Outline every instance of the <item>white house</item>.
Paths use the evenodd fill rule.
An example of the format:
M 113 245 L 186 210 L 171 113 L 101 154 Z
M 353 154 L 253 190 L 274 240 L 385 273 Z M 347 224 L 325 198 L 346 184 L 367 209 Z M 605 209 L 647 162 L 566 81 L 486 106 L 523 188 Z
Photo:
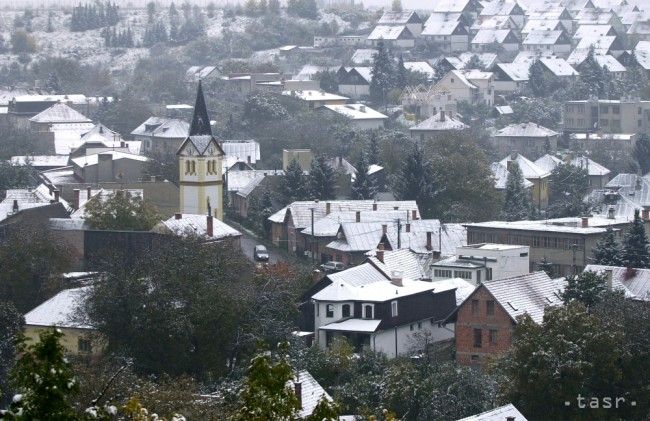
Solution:
M 519 39 L 513 31 L 509 29 L 482 29 L 477 32 L 471 42 L 471 50 L 477 52 L 489 51 L 494 52 L 499 49 L 503 49 L 505 51 L 519 51 Z
M 411 48 L 415 46 L 415 36 L 406 25 L 400 26 L 395 26 L 377 25 L 367 38 L 369 44 L 373 46 L 377 46 L 381 40 L 388 46 L 399 48 Z
M 459 19 L 461 14 L 445 13 L 432 13 L 428 19 L 420 36 L 430 43 L 435 44 L 440 46 L 443 52 L 450 53 L 458 51 L 467 51 L 469 44 L 469 33 L 467 28 Z
M 388 117 L 385 115 L 363 104 L 355 103 L 357 104 L 329 105 L 325 105 L 322 109 L 344 117 L 350 120 L 352 125 L 356 128 L 364 130 L 370 130 L 383 128 Z
M 475 285 L 494 279 L 500 279 L 529 274 L 529 246 L 525 246 L 484 243 L 457 247 L 455 256 L 433 263 L 430 267 L 430 276 L 433 281 L 454 278 L 461 278 Z

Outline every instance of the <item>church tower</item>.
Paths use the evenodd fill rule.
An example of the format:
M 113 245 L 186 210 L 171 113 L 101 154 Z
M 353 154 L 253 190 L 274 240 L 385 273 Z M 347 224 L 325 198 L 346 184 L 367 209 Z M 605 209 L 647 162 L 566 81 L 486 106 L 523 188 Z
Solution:
M 201 83 L 199 80 L 195 106 L 188 136 L 182 143 L 177 152 L 179 161 L 180 179 L 180 212 L 184 214 L 207 214 L 223 220 L 223 190 L 222 161 L 225 154 L 218 141 L 212 134 L 211 127 Z

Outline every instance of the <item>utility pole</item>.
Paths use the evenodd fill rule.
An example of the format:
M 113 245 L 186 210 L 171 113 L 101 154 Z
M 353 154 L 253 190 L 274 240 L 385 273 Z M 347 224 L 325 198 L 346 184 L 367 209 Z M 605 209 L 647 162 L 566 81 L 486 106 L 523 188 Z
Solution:
M 312 258 L 312 266 L 316 265 L 315 264 L 315 260 L 314 245 L 313 246 L 315 236 L 314 235 L 314 209 L 313 207 L 310 209 L 311 213 L 311 238 L 310 247 Z

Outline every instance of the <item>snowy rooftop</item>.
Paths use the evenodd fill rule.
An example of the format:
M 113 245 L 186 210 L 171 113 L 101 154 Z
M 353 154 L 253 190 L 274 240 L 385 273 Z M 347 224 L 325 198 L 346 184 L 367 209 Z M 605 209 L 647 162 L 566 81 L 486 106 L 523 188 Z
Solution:
M 529 180 L 532 179 L 539 179 L 547 177 L 551 174 L 550 173 L 537 166 L 537 165 L 520 154 L 510 155 L 499 162 L 507 168 L 509 161 L 516 161 L 524 177 Z
M 507 166 L 499 162 L 494 162 L 496 163 L 492 163 L 490 168 L 494 177 L 495 185 L 496 190 L 504 190 L 507 184 L 507 180 L 509 173 Z M 529 188 L 533 186 L 533 183 L 524 178 L 523 183 L 524 188 Z
M 444 112 L 440 113 L 437 113 L 416 125 L 409 128 L 410 131 L 434 131 L 457 130 L 463 130 L 469 127 L 461 121 L 453 117 L 448 115 Z
M 10 189 L 6 190 L 5 198 L 0 203 L 0 222 L 13 214 L 14 200 L 18 205 L 18 211 L 44 206 L 51 204 L 55 199 L 54 193 L 50 191 L 48 187 L 44 184 L 41 184 L 34 189 Z M 61 198 L 58 199 L 66 209 L 71 209 L 68 203 Z
M 581 234 L 594 234 L 606 232 L 607 227 L 614 225 L 629 223 L 631 221 L 627 218 L 618 218 L 611 219 L 600 216 L 593 216 L 588 218 L 588 226 L 583 228 L 581 224 L 581 218 L 577 217 L 572 217 L 533 221 L 495 221 L 464 224 L 468 227 L 504 229 L 512 230 L 533 231 Z
M 552 130 L 531 122 L 527 122 L 529 123 L 512 124 L 505 127 L 498 131 L 495 135 L 497 137 L 542 137 L 544 138 L 552 136 L 558 136 L 559 134 Z
M 370 40 L 378 40 L 382 39 L 387 40 L 395 40 L 401 37 L 405 32 L 409 38 L 413 38 L 413 36 L 407 28 L 406 26 L 395 26 L 377 25 L 367 38 Z
M 118 151 L 109 150 L 100 153 L 94 154 L 89 155 L 71 159 L 71 162 L 75 165 L 82 168 L 88 165 L 97 165 L 99 160 L 99 155 L 110 155 L 112 160 L 126 159 L 136 161 L 146 162 L 150 160 L 145 156 L 141 155 L 137 155 Z
M 54 326 L 69 328 L 88 329 L 93 328 L 89 325 L 75 320 L 76 314 L 82 304 L 84 296 L 89 290 L 90 287 L 82 287 L 80 288 L 68 289 L 60 292 L 53 297 L 36 307 L 25 315 L 25 324 L 29 326 L 41 326 L 45 327 Z
M 590 271 L 602 274 L 607 270 L 612 270 L 612 288 L 624 291 L 627 297 L 645 301 L 650 301 L 650 269 L 629 269 L 625 267 L 598 265 L 590 264 L 585 267 L 584 271 Z
M 298 372 L 297 377 L 291 381 L 287 382 L 287 387 L 294 388 L 293 383 L 301 383 L 301 395 L 299 400 L 301 403 L 301 408 L 299 412 L 300 418 L 305 418 L 312 414 L 314 410 L 322 398 L 332 402 L 331 397 L 306 369 Z
M 37 155 L 35 156 L 15 156 L 11 157 L 10 161 L 12 165 L 16 165 L 23 166 L 28 164 L 35 168 L 48 167 L 63 167 L 67 165 L 68 161 L 68 156 L 54 155 Z
M 213 234 L 210 238 L 207 233 L 207 215 L 186 214 L 182 214 L 180 219 L 176 219 L 176 216 L 173 216 L 161 223 L 173 233 L 180 236 L 196 235 L 201 237 L 205 237 L 211 239 L 223 239 L 229 237 L 237 237 L 242 236 L 240 232 L 216 218 L 212 218 L 213 224 Z
M 61 103 L 57 103 L 29 119 L 29 121 L 37 123 L 88 123 L 92 121 L 67 105 Z
M 298 98 L 298 99 L 310 102 L 315 101 L 337 101 L 339 100 L 346 101 L 349 99 L 347 97 L 339 95 L 316 90 L 297 90 L 295 91 L 283 91 L 281 95 L 288 96 Z
M 507 405 L 500 407 L 475 415 L 471 416 L 458 420 L 459 421 L 502 421 L 506 420 L 517 421 L 527 421 L 523 414 L 520 413 L 515 406 L 511 404 L 507 404 Z
M 387 116 L 363 104 L 357 104 L 331 105 L 326 105 L 323 107 L 336 113 L 356 121 L 363 120 L 384 120 L 388 118 Z

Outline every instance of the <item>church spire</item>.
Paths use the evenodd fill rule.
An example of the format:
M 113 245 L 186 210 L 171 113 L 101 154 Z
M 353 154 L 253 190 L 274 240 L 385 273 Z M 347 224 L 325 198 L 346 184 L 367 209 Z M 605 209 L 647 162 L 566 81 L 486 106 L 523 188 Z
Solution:
M 189 134 L 189 136 L 200 135 L 207 135 L 211 136 L 212 134 L 210 123 L 202 87 L 201 80 L 199 81 L 196 100 L 192 119 Z

